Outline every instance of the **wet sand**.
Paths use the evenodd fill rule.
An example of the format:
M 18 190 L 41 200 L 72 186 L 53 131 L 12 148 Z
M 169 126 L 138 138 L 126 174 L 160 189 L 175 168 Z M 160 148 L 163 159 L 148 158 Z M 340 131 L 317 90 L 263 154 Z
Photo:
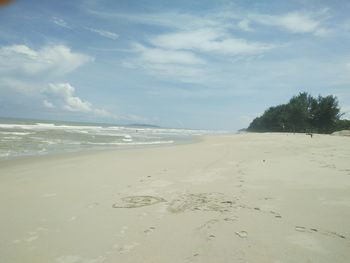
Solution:
M 226 136 L 210 136 L 197 143 L 164 147 L 75 154 L 6 161 L 0 163 L 0 205 L 1 209 L 0 230 L 0 262 L 17 263 L 45 262 L 62 263 L 143 262 L 260 262 L 350 262 L 350 138 L 340 136 L 292 134 L 241 134 Z

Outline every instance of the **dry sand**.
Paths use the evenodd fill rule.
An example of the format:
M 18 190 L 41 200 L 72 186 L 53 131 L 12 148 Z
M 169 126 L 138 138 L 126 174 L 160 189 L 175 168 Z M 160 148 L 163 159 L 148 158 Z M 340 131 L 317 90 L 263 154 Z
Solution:
M 199 143 L 156 148 L 111 151 L 73 155 L 44 157 L 0 162 L 0 205 L 1 209 L 0 228 L 0 263 L 46 263 L 157 262 L 161 263 L 176 262 L 319 262 L 350 262 L 350 137 L 316 135 L 312 137 L 302 134 L 241 134 L 239 135 L 206 137 Z

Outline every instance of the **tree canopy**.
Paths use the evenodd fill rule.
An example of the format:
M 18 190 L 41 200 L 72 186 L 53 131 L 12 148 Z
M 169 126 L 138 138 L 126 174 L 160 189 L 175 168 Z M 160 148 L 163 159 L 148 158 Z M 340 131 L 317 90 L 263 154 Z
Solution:
M 268 108 L 263 115 L 254 119 L 250 124 L 247 130 L 250 131 L 265 132 L 269 131 L 272 132 L 306 132 L 327 133 L 331 133 L 337 130 L 346 129 L 350 128 L 350 120 L 341 120 L 340 108 L 338 104 L 338 100 L 335 96 L 329 95 L 325 97 L 319 96 L 316 98 L 305 92 L 303 92 L 296 96 L 292 97 L 288 103 Z

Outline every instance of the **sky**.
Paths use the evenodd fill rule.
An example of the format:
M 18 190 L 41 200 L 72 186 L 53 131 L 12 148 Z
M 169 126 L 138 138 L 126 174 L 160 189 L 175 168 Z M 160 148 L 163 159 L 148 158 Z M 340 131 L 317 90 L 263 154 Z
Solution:
M 314 96 L 336 95 L 345 117 L 350 119 L 350 1 L 294 0 L 287 1 L 219 0 L 140 1 L 124 0 L 64 0 L 58 1 L 18 0 L 0 8 L 0 116 L 9 117 L 104 122 L 120 124 L 135 123 L 153 124 L 165 127 L 220 130 L 236 130 L 247 127 L 252 120 L 263 113 L 268 107 L 288 102 L 291 97 L 305 91 Z

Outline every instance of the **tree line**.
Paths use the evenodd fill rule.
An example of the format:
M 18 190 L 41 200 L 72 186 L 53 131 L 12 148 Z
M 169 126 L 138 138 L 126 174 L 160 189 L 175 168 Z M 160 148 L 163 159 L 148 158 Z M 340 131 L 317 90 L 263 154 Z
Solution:
M 342 115 L 340 109 L 337 97 L 330 95 L 325 97 L 319 96 L 316 98 L 305 92 L 303 92 L 296 96 L 292 97 L 288 103 L 268 108 L 262 116 L 256 118 L 252 121 L 247 129 L 248 131 L 265 132 L 300 132 L 323 133 L 331 133 L 338 130 L 350 129 L 350 120 L 340 119 Z

